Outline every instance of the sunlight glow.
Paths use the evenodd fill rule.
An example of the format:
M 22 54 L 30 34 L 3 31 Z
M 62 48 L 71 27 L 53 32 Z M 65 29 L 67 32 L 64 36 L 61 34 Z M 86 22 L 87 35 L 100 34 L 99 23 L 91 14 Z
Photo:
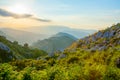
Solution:
M 28 13 L 29 12 L 29 8 L 28 10 L 27 6 L 19 4 L 15 4 L 17 5 L 14 5 L 10 7 L 9 6 L 9 11 L 13 12 L 14 13 L 21 14 Z

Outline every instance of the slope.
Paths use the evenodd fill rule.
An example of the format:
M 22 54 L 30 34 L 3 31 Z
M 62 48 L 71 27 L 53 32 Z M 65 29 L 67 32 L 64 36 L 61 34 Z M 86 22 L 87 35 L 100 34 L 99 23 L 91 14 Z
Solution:
M 12 79 L 19 80 L 41 80 L 120 80 L 120 44 L 118 44 L 120 39 L 119 38 L 119 30 L 120 25 L 118 24 L 117 24 L 105 30 L 101 30 L 103 31 L 101 37 L 94 41 L 92 39 L 91 43 L 87 44 L 85 42 L 90 39 L 97 34 L 98 34 L 98 32 L 90 36 L 89 37 L 88 39 L 84 38 L 80 40 L 80 42 L 79 41 L 75 42 L 77 44 L 71 46 L 75 49 L 70 48 L 61 53 L 62 54 L 66 55 L 67 57 L 57 60 L 56 61 L 57 57 L 47 57 L 46 60 L 19 60 L 11 62 L 7 64 L 1 64 L 0 67 L 0 79 L 9 79 L 14 80 Z M 107 49 L 99 50 L 97 50 L 97 49 L 93 51 L 93 49 L 91 52 L 91 48 L 95 46 L 95 45 L 103 44 L 103 46 L 107 46 L 106 48 Z M 108 35 L 110 36 L 103 37 L 103 33 L 104 34 L 108 31 L 110 31 Z M 108 43 L 104 44 L 103 43 L 102 36 L 106 42 L 109 39 Z M 112 37 L 110 37 L 111 31 L 115 31 Z M 76 45 L 79 43 L 83 43 L 80 45 Z M 87 45 L 91 45 L 90 46 L 88 49 L 87 46 Z M 97 40 L 98 44 L 95 44 L 95 43 Z M 83 48 L 82 44 L 83 45 L 86 44 Z M 108 46 L 110 44 L 112 46 Z M 54 55 L 57 56 L 59 55 Z M 100 42 L 99 40 L 100 38 Z M 99 49 L 99 47 L 97 48 Z M 84 39 L 84 42 L 83 40 Z
M 120 23 L 117 24 L 112 26 L 104 30 L 99 31 L 95 33 L 92 35 L 91 35 L 79 40 L 71 45 L 68 49 L 71 50 L 69 49 L 73 50 L 79 48 L 81 48 L 87 50 L 93 51 L 100 50 L 98 51 L 104 50 L 110 47 L 114 48 L 114 46 L 119 45 L 120 45 Z
M 60 32 L 60 33 L 57 34 L 47 39 L 37 41 L 37 42 L 33 44 L 33 47 L 38 48 L 44 50 L 48 52 L 50 56 L 53 56 L 55 51 L 62 51 L 69 46 L 75 41 L 78 39 L 73 36 L 69 34 Z
M 10 60 L 11 58 L 11 60 L 16 59 L 22 59 L 31 58 L 36 59 L 38 57 L 43 55 L 43 56 L 48 54 L 46 52 L 42 50 L 34 49 L 29 48 L 29 45 L 27 44 L 23 45 L 25 46 L 18 45 L 20 44 L 16 41 L 12 42 L 8 40 L 3 36 L 0 36 L 0 54 L 1 62 L 8 61 L 10 61 L 7 59 L 11 56 Z

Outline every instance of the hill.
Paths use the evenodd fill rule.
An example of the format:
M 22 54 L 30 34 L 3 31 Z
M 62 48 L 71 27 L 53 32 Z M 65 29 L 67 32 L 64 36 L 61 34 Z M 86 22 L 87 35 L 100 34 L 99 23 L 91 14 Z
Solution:
M 63 52 L 59 53 L 61 52 L 56 53 L 53 57 L 46 56 L 45 59 L 35 60 L 30 59 L 22 60 L 18 60 L 3 64 L 0 64 L 0 79 L 12 80 L 16 79 L 14 80 L 120 80 L 120 43 L 119 45 L 120 38 L 120 34 L 119 36 L 120 30 L 120 24 L 117 24 L 104 30 L 99 31 L 94 34 L 79 40 L 78 41 L 74 43 Z M 9 52 L 9 50 L 7 46 L 3 46 L 6 47 Z M 100 48 L 104 46 L 107 48 Z M 61 34 L 58 34 L 58 36 L 61 36 Z M 96 39 L 91 39 L 94 37 Z M 99 36 L 97 35 L 100 34 Z M 95 47 L 98 46 L 97 48 Z M 65 56 L 60 56 L 63 55 Z
M 34 49 L 30 48 L 28 44 L 27 43 L 23 45 L 25 46 L 18 45 L 20 44 L 16 41 L 12 42 L 6 39 L 4 36 L 0 36 L 0 62 L 4 62 L 17 59 L 17 60 L 24 59 L 32 58 L 35 59 L 38 57 L 42 56 L 43 54 L 43 56 L 48 54 L 46 52 L 42 50 Z
M 107 49 L 110 47 L 114 48 L 116 45 L 120 45 L 120 24 L 119 23 L 117 24 L 112 26 L 104 30 L 99 31 L 95 33 L 94 34 L 81 39 L 71 45 L 68 49 L 71 50 L 69 49 L 73 50 L 79 48 L 81 48 L 87 50 L 94 51 L 99 50 L 99 51 Z
M 60 33 L 57 34 L 47 39 L 37 41 L 37 42 L 33 44 L 33 47 L 41 49 L 49 53 L 50 56 L 53 56 L 55 51 L 62 51 L 69 46 L 75 41 L 78 39 L 73 36 L 69 34 L 60 32 Z

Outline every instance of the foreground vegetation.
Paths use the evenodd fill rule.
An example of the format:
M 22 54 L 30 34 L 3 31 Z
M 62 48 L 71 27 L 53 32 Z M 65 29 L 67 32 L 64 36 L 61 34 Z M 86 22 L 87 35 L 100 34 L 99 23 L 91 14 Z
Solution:
M 57 54 L 53 57 L 46 57 L 42 60 L 33 60 L 29 59 L 25 60 L 18 60 L 7 63 L 1 64 L 0 67 L 0 80 L 120 80 L 120 70 L 119 66 L 117 66 L 117 62 L 116 61 L 120 56 L 120 46 L 117 46 L 117 47 L 106 49 L 108 50 L 101 51 L 97 51 L 93 52 L 89 51 L 85 51 L 78 48 L 76 51 L 72 52 L 68 52 L 66 51 L 63 53 L 61 54 L 66 54 L 66 58 L 63 58 L 59 60 L 58 61 L 57 56 L 59 56 L 59 54 Z

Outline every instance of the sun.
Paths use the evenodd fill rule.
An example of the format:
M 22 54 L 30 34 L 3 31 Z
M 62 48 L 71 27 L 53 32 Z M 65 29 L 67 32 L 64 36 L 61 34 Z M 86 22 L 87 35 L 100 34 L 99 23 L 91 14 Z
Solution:
M 14 13 L 21 14 L 28 13 L 29 12 L 29 8 L 27 8 L 27 6 L 19 4 L 15 4 L 17 5 L 14 5 L 10 7 L 9 6 L 9 11 L 13 12 Z

